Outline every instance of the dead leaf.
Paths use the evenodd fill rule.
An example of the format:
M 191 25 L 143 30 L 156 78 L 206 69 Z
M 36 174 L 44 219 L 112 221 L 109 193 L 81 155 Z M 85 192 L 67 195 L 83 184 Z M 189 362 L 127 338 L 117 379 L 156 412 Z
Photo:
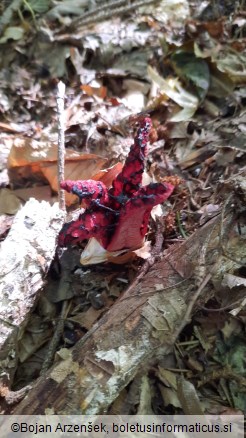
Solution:
M 154 413 L 152 409 L 152 387 L 151 383 L 150 378 L 145 375 L 141 377 L 140 390 L 140 395 L 139 404 L 136 415 L 153 415 Z
M 107 88 L 104 86 L 97 87 L 93 87 L 90 85 L 81 85 L 80 87 L 82 91 L 88 95 L 89 96 L 94 96 L 98 97 L 102 99 L 105 99 L 107 95 Z
M 195 41 L 194 46 L 194 51 L 197 57 L 205 58 L 210 57 L 212 62 L 214 63 L 219 71 L 227 74 L 232 81 L 237 84 L 241 83 L 245 83 L 246 79 L 246 57 L 244 52 L 237 51 L 233 48 L 228 45 L 223 46 L 216 41 L 210 38 L 206 48 L 201 48 Z
M 66 160 L 65 169 L 65 179 L 78 180 L 82 180 L 93 179 L 93 174 L 99 170 L 103 166 L 107 160 L 101 157 L 91 154 L 82 154 L 79 159 L 75 160 L 72 159 Z M 52 189 L 56 192 L 58 191 L 57 166 L 57 163 L 45 163 L 40 165 L 40 169 L 45 177 L 48 181 Z M 79 201 L 77 196 L 66 193 L 65 199 L 68 206 Z
M 95 264 L 102 263 L 109 260 L 110 256 L 112 259 L 117 256 L 124 253 L 125 251 L 126 250 L 117 251 L 113 253 L 108 252 L 107 250 L 103 248 L 95 238 L 90 238 L 86 246 L 81 255 L 80 262 L 82 265 Z
M 222 332 L 224 340 L 226 341 L 226 340 L 230 339 L 231 336 L 235 335 L 239 337 L 240 334 L 242 334 L 242 326 L 239 320 L 233 317 L 229 317 L 225 323 L 223 329 L 222 327 L 220 331 Z
M 232 149 L 228 147 L 229 148 L 223 148 L 219 149 L 217 153 L 214 156 L 214 158 L 218 166 L 221 166 L 226 167 L 231 164 L 234 160 L 237 154 L 237 150 Z
M 174 122 L 178 122 L 185 121 L 191 118 L 194 114 L 198 107 L 199 103 L 199 99 L 194 95 L 188 92 L 182 87 L 177 78 L 170 78 L 166 80 L 157 73 L 153 68 L 149 66 L 148 71 L 150 77 L 159 87 L 161 92 L 167 96 L 171 99 L 183 109 L 172 116 L 169 120 Z
M 57 167 L 57 145 L 42 141 L 39 142 L 35 140 L 27 138 L 19 138 L 14 140 L 8 159 L 8 168 L 11 172 L 11 182 L 17 182 L 24 174 L 25 178 L 33 179 L 34 175 L 44 177 L 43 179 L 47 180 L 54 191 L 58 192 Z M 89 179 L 103 167 L 107 161 L 107 159 L 93 154 L 82 154 L 67 148 L 65 159 L 65 179 L 70 179 L 74 180 L 83 179 Z M 67 194 L 66 199 L 67 206 L 77 201 L 77 197 L 73 195 Z
M 177 374 L 169 370 L 162 368 L 164 367 L 159 366 L 158 369 L 157 376 L 165 385 L 166 386 L 170 387 L 176 390 L 177 388 Z
M 33 314 L 30 319 L 28 325 L 27 330 L 23 336 L 19 341 L 18 345 L 19 359 L 21 363 L 28 359 L 33 354 L 51 337 L 52 333 L 52 327 L 47 323 L 45 324 L 43 320 L 39 315 Z
M 235 287 L 238 287 L 243 285 L 246 286 L 246 279 L 242 277 L 227 273 L 226 273 L 223 278 L 221 285 L 225 287 L 229 287 L 231 289 Z
M 169 406 L 169 405 L 173 406 L 177 408 L 181 408 L 182 407 L 179 399 L 177 395 L 177 391 L 174 390 L 163 385 L 159 384 L 158 386 L 160 390 L 164 404 L 164 406 Z
M 14 219 L 14 216 L 2 215 L 0 215 L 0 236 L 3 236 L 6 232 L 6 231 L 10 229 Z
M 150 86 L 146 83 L 131 79 L 125 79 L 123 83 L 123 89 L 125 90 L 125 94 L 123 98 L 121 100 L 124 105 L 128 108 L 132 110 L 133 113 L 137 113 L 143 110 L 145 106 L 146 100 L 146 95 L 148 94 Z
M 13 193 L 20 199 L 25 202 L 31 198 L 35 198 L 36 200 L 40 201 L 44 200 L 50 203 L 54 203 L 58 200 L 56 198 L 51 196 L 51 190 L 49 185 L 44 185 L 46 186 L 37 186 L 14 190 Z
M 220 206 L 217 204 L 206 204 L 200 208 L 197 212 L 198 213 L 201 215 L 199 222 L 201 226 L 202 225 L 205 224 L 207 221 L 219 213 L 220 209 Z
M 27 125 L 29 124 L 18 124 L 10 122 L 11 123 L 6 123 L 0 122 L 0 127 L 2 130 L 3 131 L 16 133 L 20 133 L 22 132 L 29 131 L 27 130 L 31 128 Z
M 57 159 L 57 145 L 47 141 L 37 141 L 33 139 L 27 138 L 15 138 L 8 158 L 8 168 L 11 169 L 17 167 L 25 166 L 30 165 L 36 163 L 40 166 L 49 163 L 56 163 Z M 66 161 L 82 161 L 90 159 L 91 160 L 102 160 L 105 164 L 106 160 L 96 155 L 90 154 L 82 154 L 70 149 L 66 149 Z
M 76 322 L 80 324 L 80 325 L 88 330 L 90 330 L 93 325 L 104 311 L 104 309 L 95 309 L 91 306 L 87 311 L 79 313 L 78 314 L 68 319 Z
M 0 214 L 16 214 L 19 209 L 20 209 L 21 205 L 21 203 L 19 199 L 11 190 L 7 189 L 1 189 L 0 192 Z
M 143 246 L 140 248 L 132 252 L 134 253 L 139 257 L 143 259 L 148 259 L 151 255 L 151 242 L 149 241 L 145 241 Z
M 99 180 L 103 182 L 107 187 L 110 187 L 112 183 L 112 182 L 121 171 L 123 166 L 123 164 L 121 163 L 117 163 L 111 167 L 107 168 L 108 169 L 103 169 L 98 172 L 91 177 L 91 179 L 98 181 Z
M 124 264 L 134 260 L 137 256 L 143 259 L 146 259 L 150 257 L 150 246 L 151 246 L 150 242 L 146 241 L 141 248 L 133 251 L 129 251 L 124 249 L 119 251 L 110 252 L 103 248 L 100 244 L 95 238 L 90 238 L 86 246 L 81 255 L 80 262 L 83 265 L 93 264 L 97 264 L 105 262 L 110 262 L 116 264 Z
M 181 404 L 183 410 L 185 415 L 203 415 L 204 413 L 200 401 L 198 397 L 197 392 L 193 384 L 187 380 L 181 377 L 177 380 L 178 387 L 177 385 L 177 394 Z

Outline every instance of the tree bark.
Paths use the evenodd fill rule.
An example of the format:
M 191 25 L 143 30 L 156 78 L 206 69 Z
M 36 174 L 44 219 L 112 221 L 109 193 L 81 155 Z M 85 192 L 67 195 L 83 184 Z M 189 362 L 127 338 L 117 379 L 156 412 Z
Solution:
M 56 238 L 63 224 L 64 213 L 59 210 L 57 203 L 52 206 L 45 201 L 39 202 L 31 198 L 17 214 L 7 237 L 1 244 L 0 261 L 0 328 L 1 376 L 8 373 L 9 383 L 11 385 L 11 376 L 13 375 L 18 358 L 18 342 L 28 321 L 28 317 L 34 306 L 44 283 L 44 279 L 47 272 L 53 259 L 56 247 Z

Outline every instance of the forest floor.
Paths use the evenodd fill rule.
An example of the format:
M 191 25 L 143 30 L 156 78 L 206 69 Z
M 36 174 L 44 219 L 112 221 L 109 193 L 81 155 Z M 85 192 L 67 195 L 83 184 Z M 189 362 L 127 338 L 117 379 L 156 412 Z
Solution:
M 117 390 L 105 399 L 98 412 L 133 414 L 162 414 L 185 413 L 237 414 L 246 412 L 245 271 L 246 127 L 246 17 L 243 2 L 170 0 L 92 1 L 16 0 L 2 3 L 0 22 L 0 236 L 0 266 L 4 277 L 6 265 L 15 276 L 4 280 L 0 286 L 8 295 L 9 310 L 4 302 L 0 305 L 1 329 L 1 376 L 2 413 L 11 411 L 19 402 L 21 389 L 49 371 L 55 355 L 68 350 L 80 355 L 79 343 L 96 330 L 111 341 L 106 318 L 120 318 L 120 299 L 126 300 L 130 293 L 135 296 L 136 316 L 145 321 L 161 332 L 160 315 L 148 297 L 142 302 L 140 293 L 155 285 L 155 291 L 173 288 L 162 263 L 171 260 L 179 277 L 169 273 L 177 282 L 188 281 L 187 291 L 176 288 L 172 303 L 178 315 L 169 320 L 171 336 L 168 342 L 160 337 L 158 346 L 146 337 L 146 346 L 141 346 L 140 326 L 132 330 L 133 320 L 128 318 L 126 339 L 122 333 L 122 344 L 135 335 L 140 349 L 151 348 L 151 357 L 144 355 L 132 366 L 127 378 L 122 377 Z M 93 242 L 89 247 L 84 241 L 66 250 L 57 247 L 57 237 L 64 220 L 55 209 L 58 198 L 57 157 L 57 86 L 60 80 L 65 84 L 64 114 L 66 159 L 65 164 L 65 179 L 102 181 L 109 188 L 121 170 L 136 135 L 138 123 L 146 117 L 152 120 L 143 184 L 154 182 L 170 183 L 175 186 L 173 194 L 151 214 L 145 245 L 139 249 L 131 248 L 122 254 L 100 252 Z M 38 236 L 29 234 L 33 241 L 46 236 L 50 246 L 35 254 L 35 268 L 27 261 L 28 245 L 21 240 L 26 232 L 19 227 L 35 213 Z M 79 207 L 76 195 L 66 194 L 66 205 L 71 218 Z M 30 282 L 34 271 L 39 281 L 22 291 L 24 281 Z M 22 284 L 17 278 L 18 267 L 29 272 Z M 22 292 L 25 298 L 21 310 L 16 304 Z M 17 281 L 15 296 L 9 285 Z M 19 329 L 17 338 L 10 325 Z M 187 308 L 181 309 L 181 296 Z M 121 330 L 117 324 L 110 330 Z M 51 225 L 56 214 L 56 226 Z M 150 317 L 150 305 L 154 310 Z

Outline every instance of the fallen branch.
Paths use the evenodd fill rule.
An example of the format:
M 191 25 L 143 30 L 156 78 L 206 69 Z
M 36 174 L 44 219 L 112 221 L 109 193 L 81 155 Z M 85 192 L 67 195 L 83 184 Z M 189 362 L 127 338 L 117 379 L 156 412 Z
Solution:
M 7 237 L 1 244 L 0 262 L 0 340 L 2 377 L 8 373 L 8 379 L 10 384 L 18 359 L 17 344 L 21 334 L 28 320 L 28 317 L 36 302 L 44 282 L 45 275 L 47 272 L 53 259 L 56 247 L 56 238 L 63 223 L 64 213 L 60 211 L 57 204 L 52 206 L 45 201 L 39 202 L 31 198 L 17 214 Z
M 70 29 L 72 31 L 76 30 L 77 31 L 80 27 L 106 20 L 112 17 L 116 16 L 118 17 L 134 10 L 135 11 L 142 6 L 150 5 L 157 2 L 159 0 L 134 0 L 130 5 L 129 0 L 115 0 L 108 2 L 108 1 L 102 4 L 98 7 L 93 9 L 74 19 L 68 26 L 64 26 L 58 33 L 59 35 L 64 29 L 67 33 Z

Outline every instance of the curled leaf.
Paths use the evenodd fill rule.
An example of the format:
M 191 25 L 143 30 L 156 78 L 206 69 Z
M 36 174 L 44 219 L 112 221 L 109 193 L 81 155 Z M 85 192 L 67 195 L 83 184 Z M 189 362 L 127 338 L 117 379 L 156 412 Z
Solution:
M 199 99 L 194 95 L 186 91 L 180 84 L 178 79 L 170 79 L 166 80 L 159 75 L 153 68 L 149 66 L 148 71 L 149 75 L 153 82 L 154 82 L 160 87 L 160 92 L 165 94 L 176 103 L 184 109 L 171 117 L 170 121 L 177 122 L 189 120 L 193 116 L 197 109 L 199 104 Z

